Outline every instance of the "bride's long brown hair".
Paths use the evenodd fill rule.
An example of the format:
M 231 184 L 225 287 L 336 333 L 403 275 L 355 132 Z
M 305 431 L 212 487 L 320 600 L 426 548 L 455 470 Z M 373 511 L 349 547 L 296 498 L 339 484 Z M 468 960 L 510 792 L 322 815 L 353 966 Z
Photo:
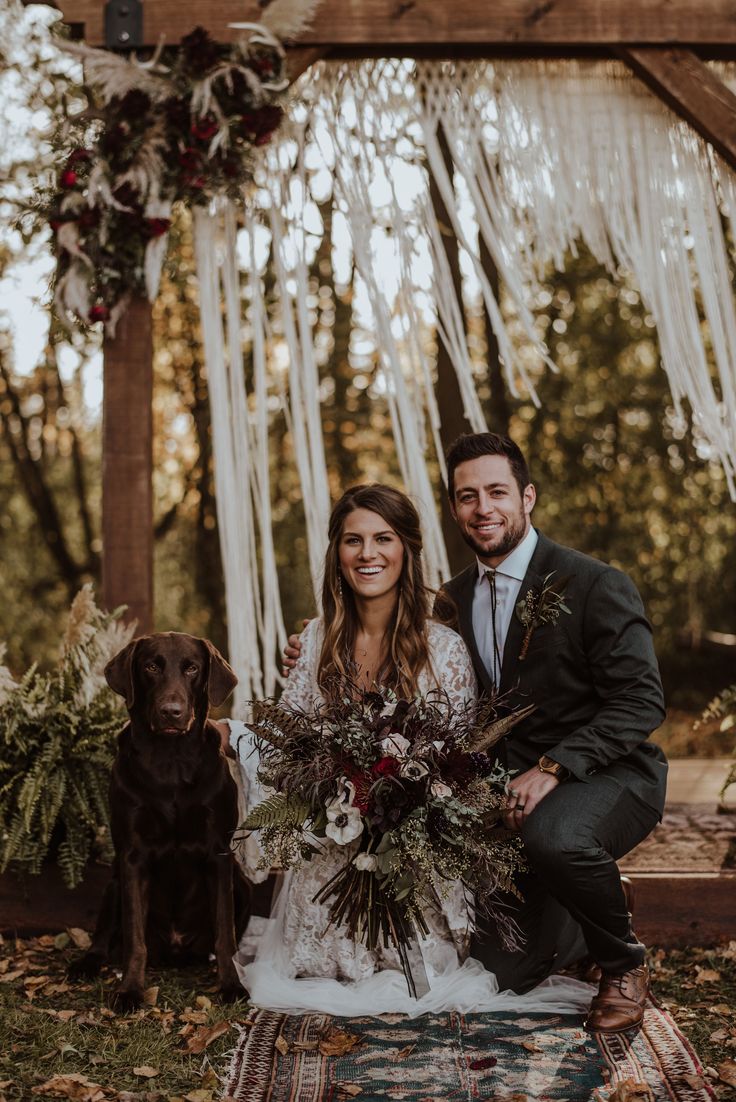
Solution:
M 322 600 L 325 633 L 318 666 L 318 685 L 327 696 L 338 690 L 340 680 L 350 679 L 359 620 L 353 591 L 343 576 L 339 565 L 339 546 L 346 518 L 352 511 L 362 508 L 376 513 L 396 532 L 404 548 L 404 559 L 399 580 L 397 605 L 388 628 L 383 666 L 376 674 L 376 680 L 395 689 L 399 696 L 410 699 L 418 692 L 419 674 L 429 661 L 429 656 L 425 626 L 428 615 L 429 593 L 424 578 L 420 520 L 416 509 L 407 496 L 394 488 L 381 484 L 358 485 L 346 491 L 333 508 L 328 529 L 328 545 L 325 560 Z

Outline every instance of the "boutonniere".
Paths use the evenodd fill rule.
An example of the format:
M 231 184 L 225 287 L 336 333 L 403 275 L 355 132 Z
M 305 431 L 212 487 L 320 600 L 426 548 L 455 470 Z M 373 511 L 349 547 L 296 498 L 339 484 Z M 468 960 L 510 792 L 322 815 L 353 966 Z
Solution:
M 555 583 L 551 582 L 554 571 L 544 578 L 541 588 L 530 589 L 522 600 L 517 603 L 515 612 L 525 630 L 519 657 L 520 661 L 525 659 L 532 636 L 536 628 L 542 625 L 557 622 L 561 613 L 570 614 L 570 610 L 564 602 L 564 594 L 569 578 L 565 578 Z

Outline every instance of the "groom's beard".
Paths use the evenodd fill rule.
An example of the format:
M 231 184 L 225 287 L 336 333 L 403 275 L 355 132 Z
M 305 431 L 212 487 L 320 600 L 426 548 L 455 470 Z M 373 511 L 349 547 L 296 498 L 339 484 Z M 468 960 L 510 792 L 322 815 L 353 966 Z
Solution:
M 463 539 L 480 559 L 494 558 L 508 555 L 521 541 L 524 537 L 526 528 L 526 515 L 521 510 L 516 517 L 506 517 L 507 525 L 503 532 L 496 540 L 482 542 L 475 538 L 470 530 L 462 528 L 460 530 Z

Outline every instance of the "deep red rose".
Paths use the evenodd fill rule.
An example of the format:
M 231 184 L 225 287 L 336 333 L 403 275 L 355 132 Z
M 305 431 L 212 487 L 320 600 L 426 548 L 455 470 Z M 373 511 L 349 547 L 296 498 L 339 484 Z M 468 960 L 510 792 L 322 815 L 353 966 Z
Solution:
M 259 147 L 269 143 L 275 131 L 268 131 L 260 134 L 256 136 L 254 144 Z
M 171 224 L 171 219 L 160 217 L 146 218 L 146 227 L 150 237 L 154 238 L 162 236 L 168 232 Z
M 55 234 L 61 226 L 65 223 L 66 219 L 50 219 L 49 223 L 50 227 Z
M 66 169 L 61 173 L 60 182 L 61 187 L 69 189 L 76 185 L 78 181 L 77 173 L 71 169 Z
M 191 124 L 190 131 L 193 136 L 198 139 L 208 141 L 216 134 L 219 128 L 217 120 L 213 116 L 209 115 L 193 121 Z
M 372 766 L 372 771 L 376 776 L 385 777 L 397 776 L 400 770 L 399 761 L 394 757 L 389 755 L 383 757 Z
M 95 322 L 107 320 L 110 312 L 107 306 L 101 304 L 97 304 L 90 308 L 88 317 L 90 322 Z

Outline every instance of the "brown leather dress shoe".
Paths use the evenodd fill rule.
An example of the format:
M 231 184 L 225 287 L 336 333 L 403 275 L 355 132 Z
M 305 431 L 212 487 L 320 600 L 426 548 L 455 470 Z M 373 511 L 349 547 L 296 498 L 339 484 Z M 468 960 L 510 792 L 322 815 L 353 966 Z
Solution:
M 645 964 L 626 972 L 618 974 L 603 971 L 598 994 L 593 1000 L 584 1027 L 589 1033 L 618 1033 L 639 1027 L 643 1020 L 645 1004 L 649 990 L 649 970 Z

